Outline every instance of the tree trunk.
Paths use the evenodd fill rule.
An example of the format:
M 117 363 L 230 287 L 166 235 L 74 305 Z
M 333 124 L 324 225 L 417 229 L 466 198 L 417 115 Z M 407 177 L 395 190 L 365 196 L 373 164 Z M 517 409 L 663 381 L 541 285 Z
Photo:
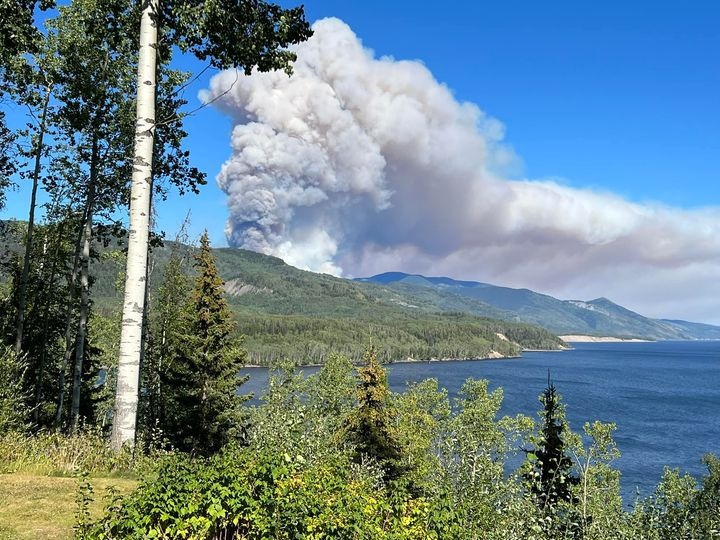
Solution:
M 81 248 L 88 208 L 86 204 L 84 209 L 78 234 L 75 243 L 74 249 L 73 264 L 69 280 L 70 293 L 66 310 L 65 331 L 65 350 L 59 375 L 58 386 L 58 398 L 54 428 L 57 430 L 61 429 L 65 395 L 65 378 L 68 365 L 74 349 L 72 345 L 73 312 L 74 304 L 77 293 L 77 278 L 79 271 Z
M 117 382 L 111 446 L 118 451 L 125 443 L 134 444 L 136 426 L 144 310 L 151 193 L 152 187 L 152 168 L 155 116 L 156 58 L 158 28 L 157 24 L 160 4 L 159 0 L 144 0 L 141 20 L 137 86 L 137 101 L 135 142 L 130 205 L 130 222 L 120 349 L 118 363 Z
M 75 342 L 75 358 L 73 370 L 73 379 L 70 421 L 70 431 L 74 432 L 78 427 L 83 363 L 89 311 L 89 261 L 92 232 L 92 216 L 90 212 L 85 221 L 83 250 L 80 271 L 81 280 L 80 287 L 80 295 L 81 299 L 79 319 Z
M 87 196 L 83 237 L 84 241 L 81 266 L 81 283 L 80 287 L 81 299 L 78 327 L 75 343 L 75 360 L 73 374 L 73 383 L 70 422 L 70 432 L 74 432 L 78 428 L 82 377 L 82 368 L 85 351 L 85 345 L 89 312 L 89 264 L 92 235 L 93 210 L 97 180 L 98 154 L 98 138 L 95 133 L 93 137 L 88 192 Z
M 49 326 L 50 294 L 45 293 L 42 321 L 42 333 L 39 364 L 38 371 L 35 383 L 34 395 L 33 422 L 37 425 L 39 421 L 40 403 L 47 354 L 48 328 Z M 53 291 L 54 289 L 60 246 L 62 242 L 64 227 L 64 222 L 61 222 L 56 233 L 56 242 L 52 258 L 49 280 L 46 291 Z
M 44 139 L 51 88 L 47 86 L 44 98 L 36 146 L 34 150 L 35 154 L 34 170 L 32 178 L 33 182 L 31 196 L 23 266 L 20 283 L 20 288 L 18 300 L 18 309 L 16 317 L 16 328 L 15 351 L 18 355 L 22 351 L 25 311 L 27 299 L 27 288 L 29 277 L 30 260 L 32 255 L 35 212 L 37 195 L 41 169 L 41 161 L 44 145 Z

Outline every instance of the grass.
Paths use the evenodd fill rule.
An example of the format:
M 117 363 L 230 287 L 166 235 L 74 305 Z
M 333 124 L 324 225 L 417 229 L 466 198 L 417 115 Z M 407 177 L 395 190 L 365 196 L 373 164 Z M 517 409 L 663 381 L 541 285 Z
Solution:
M 42 476 L 25 473 L 0 474 L 0 540 L 69 539 L 73 537 L 73 528 L 77 506 L 78 482 L 75 478 Z M 113 486 L 122 494 L 130 493 L 137 485 L 138 481 L 125 478 L 92 477 L 90 480 L 94 491 L 94 498 L 89 508 L 92 518 L 100 517 L 104 506 L 103 495 L 109 486 Z

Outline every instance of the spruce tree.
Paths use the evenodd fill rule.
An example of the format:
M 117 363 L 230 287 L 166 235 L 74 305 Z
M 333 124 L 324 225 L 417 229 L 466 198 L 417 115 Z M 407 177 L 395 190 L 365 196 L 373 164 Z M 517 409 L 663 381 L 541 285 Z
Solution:
M 176 240 L 171 249 L 170 256 L 163 273 L 162 281 L 156 294 L 149 299 L 150 311 L 147 343 L 142 367 L 141 380 L 144 389 L 139 404 L 139 427 L 143 430 L 146 437 L 153 439 L 171 436 L 172 432 L 168 424 L 177 413 L 176 408 L 177 394 L 171 380 L 175 371 L 174 364 L 187 333 L 187 322 L 184 314 L 192 286 L 192 282 L 189 272 L 190 247 L 184 245 Z
M 195 256 L 194 266 L 198 272 L 194 287 L 184 313 L 183 334 L 175 337 L 178 348 L 177 354 L 168 366 L 166 373 L 165 393 L 172 411 L 166 411 L 166 436 L 181 450 L 204 454 L 214 453 L 231 440 L 241 438 L 244 433 L 242 402 L 248 398 L 238 395 L 237 390 L 242 381 L 237 376 L 247 356 L 235 334 L 236 326 L 227 303 L 223 295 L 223 282 L 220 278 L 206 231 L 201 238 L 199 251 Z
M 534 455 L 535 459 L 532 471 L 525 476 L 530 481 L 531 489 L 541 509 L 551 509 L 560 501 L 573 502 L 571 486 L 578 483 L 579 479 L 571 473 L 572 461 L 565 453 L 564 434 L 566 427 L 563 407 L 560 396 L 557 391 L 548 374 L 548 385 L 541 395 L 539 399 L 543 406 L 541 413 L 542 421 L 541 433 L 538 441 L 535 450 L 529 453 Z
M 390 392 L 386 372 L 378 362 L 375 350 L 371 348 L 366 353 L 364 359 L 365 365 L 358 370 L 357 408 L 349 418 L 347 432 L 349 441 L 355 446 L 355 461 L 360 462 L 367 457 L 375 460 L 382 469 L 386 481 L 397 481 L 407 472 L 401 463 L 401 449 L 393 432 L 391 423 Z

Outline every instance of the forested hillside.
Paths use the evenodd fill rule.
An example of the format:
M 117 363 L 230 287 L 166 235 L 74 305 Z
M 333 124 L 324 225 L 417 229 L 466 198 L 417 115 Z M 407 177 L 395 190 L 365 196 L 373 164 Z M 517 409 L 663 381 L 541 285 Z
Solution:
M 564 343 L 547 331 L 531 325 L 495 320 L 456 311 L 444 312 L 421 295 L 401 294 L 385 287 L 299 270 L 276 258 L 241 249 L 222 248 L 213 250 L 231 308 L 238 322 L 239 330 L 244 336 L 250 362 L 264 364 L 284 358 L 303 363 L 322 363 L 330 352 L 340 352 L 358 360 L 369 344 L 376 345 L 384 361 L 456 358 L 480 358 L 492 356 L 518 356 L 523 349 L 560 349 Z M 108 314 L 115 312 L 121 300 L 118 277 L 123 267 L 121 252 L 117 246 L 103 251 L 96 265 L 95 295 L 97 308 Z M 178 252 L 187 260 L 193 248 L 172 242 L 152 250 L 149 300 L 152 304 L 171 253 Z

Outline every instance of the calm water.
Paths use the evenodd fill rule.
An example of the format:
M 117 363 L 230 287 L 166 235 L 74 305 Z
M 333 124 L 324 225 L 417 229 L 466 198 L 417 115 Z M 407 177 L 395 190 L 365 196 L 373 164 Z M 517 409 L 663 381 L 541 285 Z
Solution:
M 626 502 L 633 500 L 636 488 L 644 495 L 649 494 L 658 482 L 664 466 L 677 467 L 699 478 L 706 472 L 700 460 L 703 454 L 710 452 L 720 455 L 720 342 L 658 342 L 654 343 L 610 343 L 576 344 L 575 350 L 560 352 L 531 352 L 518 359 L 503 360 L 396 364 L 389 366 L 389 381 L 393 390 L 401 391 L 408 382 L 436 377 L 452 398 L 468 377 L 487 379 L 491 388 L 502 387 L 504 392 L 503 415 L 522 413 L 535 416 L 539 407 L 538 396 L 546 386 L 548 369 L 567 406 L 567 416 L 572 428 L 579 431 L 585 421 L 598 420 L 617 423 L 616 442 L 623 456 L 615 464 L 622 474 L 622 491 Z M 261 393 L 267 378 L 267 369 L 256 368 L 244 370 L 252 376 L 242 390 Z

